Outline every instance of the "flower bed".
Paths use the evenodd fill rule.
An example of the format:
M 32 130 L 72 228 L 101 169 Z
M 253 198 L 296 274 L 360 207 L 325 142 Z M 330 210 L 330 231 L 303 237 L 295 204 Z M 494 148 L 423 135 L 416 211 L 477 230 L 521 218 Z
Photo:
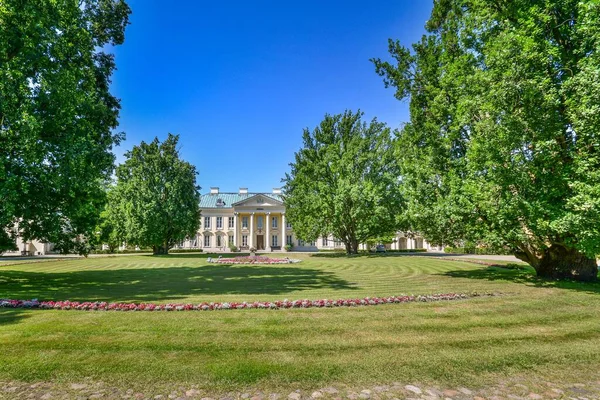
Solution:
M 258 302 L 207 302 L 196 304 L 189 303 L 185 304 L 179 303 L 160 304 L 146 303 L 123 303 L 60 301 L 17 300 L 5 299 L 0 299 L 0 308 L 25 308 L 69 310 L 114 311 L 188 311 L 197 310 L 202 311 L 240 309 L 279 309 L 302 308 L 323 308 L 346 307 L 369 306 L 415 302 L 428 302 L 458 300 L 483 296 L 494 296 L 493 293 L 450 293 L 446 294 L 421 295 L 415 296 L 409 295 L 382 297 L 371 297 L 333 300 L 329 299 L 315 300 L 292 300 Z
M 224 258 L 220 256 L 217 258 L 208 258 L 208 262 L 220 263 L 225 264 L 287 264 L 300 262 L 300 260 L 285 258 L 271 258 L 264 256 L 241 256 L 230 258 Z

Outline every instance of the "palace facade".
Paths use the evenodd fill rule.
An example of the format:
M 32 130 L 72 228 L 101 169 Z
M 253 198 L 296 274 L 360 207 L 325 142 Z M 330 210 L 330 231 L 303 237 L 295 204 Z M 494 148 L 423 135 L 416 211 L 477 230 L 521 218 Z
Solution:
M 235 193 L 221 193 L 218 187 L 212 187 L 209 193 L 202 195 L 200 203 L 201 211 L 200 229 L 195 236 L 179 243 L 175 248 L 184 249 L 201 249 L 206 252 L 228 252 L 232 245 L 243 251 L 254 247 L 258 251 L 282 251 L 288 244 L 293 246 L 293 251 L 345 250 L 343 243 L 333 236 L 321 237 L 314 241 L 306 242 L 296 237 L 292 226 L 286 218 L 285 206 L 283 202 L 281 188 L 274 188 L 271 193 L 249 192 L 247 188 L 241 188 Z M 399 250 L 422 249 L 440 251 L 441 247 L 431 246 L 421 235 L 397 232 L 392 244 L 386 244 L 387 250 Z M 53 253 L 53 244 L 36 241 L 27 241 L 17 238 L 18 251 L 4 253 L 8 255 L 41 255 Z M 361 244 L 359 249 L 368 250 L 367 244 Z
M 253 247 L 258 251 L 279 251 L 289 244 L 293 246 L 294 251 L 308 251 L 345 249 L 343 243 L 332 236 L 319 238 L 311 242 L 305 242 L 296 237 L 292 226 L 286 219 L 285 207 L 280 188 L 274 188 L 271 193 L 248 192 L 248 188 L 241 188 L 235 193 L 226 193 L 220 192 L 218 187 L 212 187 L 209 193 L 201 196 L 201 225 L 197 236 L 179 244 L 178 248 L 200 248 L 208 252 L 229 251 L 229 246 L 234 246 L 242 250 L 247 250 Z M 415 249 L 442 250 L 431 246 L 419 235 L 410 235 L 398 231 L 394 242 L 385 246 L 390 250 L 403 249 Z M 360 249 L 367 249 L 367 245 L 361 244 Z

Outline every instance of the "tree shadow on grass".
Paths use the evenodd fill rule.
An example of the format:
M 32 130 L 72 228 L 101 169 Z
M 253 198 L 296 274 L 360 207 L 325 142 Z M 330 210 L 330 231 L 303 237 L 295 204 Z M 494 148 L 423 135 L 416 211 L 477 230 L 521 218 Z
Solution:
M 285 266 L 209 265 L 197 267 L 174 267 L 83 271 L 58 273 L 50 273 L 10 270 L 0 271 L 0 286 L 3 292 L 2 297 L 17 299 L 61 300 L 84 301 L 90 300 L 121 301 L 163 301 L 179 299 L 191 296 L 202 298 L 203 295 L 226 295 L 237 294 L 241 295 L 239 300 L 257 300 L 256 296 L 246 298 L 242 295 L 261 295 L 286 294 L 290 292 L 317 289 L 342 290 L 351 290 L 357 288 L 352 284 L 337 277 L 333 273 L 314 269 Z
M 542 288 L 555 288 L 581 291 L 598 294 L 600 293 L 600 282 L 592 283 L 572 281 L 570 280 L 552 280 L 540 278 L 535 275 L 535 271 L 532 267 L 516 264 L 507 264 L 467 270 L 464 269 L 446 272 L 441 275 L 458 278 L 481 279 L 491 281 L 506 281 Z
M 24 310 L 20 309 L 0 309 L 0 327 L 7 325 L 16 323 L 21 320 L 29 317 Z

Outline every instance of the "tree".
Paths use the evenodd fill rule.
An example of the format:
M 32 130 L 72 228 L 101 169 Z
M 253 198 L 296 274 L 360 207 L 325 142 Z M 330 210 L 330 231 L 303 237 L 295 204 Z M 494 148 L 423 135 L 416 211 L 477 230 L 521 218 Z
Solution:
M 179 136 L 170 134 L 162 144 L 156 137 L 151 143 L 143 142 L 125 154 L 127 160 L 116 168 L 117 183 L 108 196 L 110 200 L 107 210 L 110 214 L 107 219 L 112 223 L 118 238 L 128 244 L 143 247 L 152 247 L 154 254 L 166 254 L 172 246 L 188 237 L 196 235 L 200 222 L 200 188 L 196 183 L 196 167 L 180 159 L 177 147 Z
M 115 67 L 114 57 L 102 50 L 105 46 L 122 44 L 130 10 L 124 0 L 41 0 L 35 1 L 1 0 L 0 8 L 0 247 L 14 247 L 17 224 L 20 235 L 26 240 L 33 239 L 54 242 L 55 248 L 65 252 L 72 250 L 86 252 L 85 238 L 91 235 L 104 201 L 103 183 L 110 177 L 114 167 L 114 156 L 110 150 L 123 139 L 123 135 L 112 131 L 118 126 L 119 102 L 109 91 L 110 77 Z
M 304 147 L 295 154 L 295 162 L 291 164 L 291 171 L 285 178 L 284 201 L 286 205 L 286 214 L 293 225 L 296 235 L 304 240 L 315 240 L 318 236 L 332 235 L 344 243 L 348 254 L 358 253 L 358 243 L 364 243 L 369 239 L 389 234 L 398 228 L 396 217 L 401 207 L 397 164 L 393 156 L 392 140 L 389 127 L 373 119 L 370 124 L 360 121 L 364 113 L 347 111 L 339 115 L 326 115 L 323 121 L 311 132 L 305 128 L 303 135 Z
M 111 198 L 112 192 L 108 192 L 108 196 L 107 207 L 101 212 L 98 226 L 96 228 L 96 234 L 94 238 L 94 246 L 98 247 L 103 245 L 107 245 L 109 253 L 114 253 L 124 241 L 125 233 L 121 230 L 124 224 L 119 223 L 121 216 L 118 210 L 111 207 L 116 207 L 115 200 Z
M 397 99 L 410 98 L 410 122 L 403 128 L 398 140 L 398 153 L 402 171 L 404 192 L 408 199 L 407 213 L 415 227 L 436 242 L 449 242 L 464 239 L 500 246 L 509 246 L 517 257 L 533 266 L 540 277 L 597 280 L 596 254 L 600 254 L 600 32 L 600 3 L 589 1 L 566 0 L 562 1 L 541 0 L 522 2 L 503 2 L 480 0 L 447 0 L 435 2 L 432 14 L 426 26 L 428 34 L 410 50 L 390 39 L 389 50 L 395 61 L 374 60 L 377 72 L 384 77 L 385 86 L 395 86 Z

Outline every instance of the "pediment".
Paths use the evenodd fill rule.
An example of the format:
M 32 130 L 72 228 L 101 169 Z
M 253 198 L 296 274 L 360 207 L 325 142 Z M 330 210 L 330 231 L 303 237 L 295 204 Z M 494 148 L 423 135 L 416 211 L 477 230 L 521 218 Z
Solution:
M 269 196 L 262 194 L 257 194 L 238 202 L 234 203 L 233 206 L 247 206 L 254 207 L 258 206 L 261 207 L 276 206 L 280 206 L 284 204 L 280 201 L 276 200 Z

